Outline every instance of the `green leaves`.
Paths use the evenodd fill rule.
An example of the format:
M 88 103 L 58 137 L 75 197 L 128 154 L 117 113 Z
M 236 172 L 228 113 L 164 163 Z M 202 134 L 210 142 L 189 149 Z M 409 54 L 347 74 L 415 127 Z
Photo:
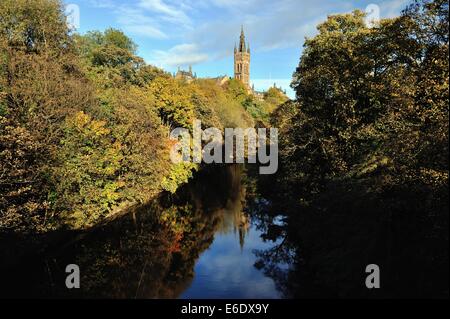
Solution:
M 198 169 L 198 165 L 193 163 L 186 162 L 186 163 L 182 162 L 182 163 L 172 165 L 169 175 L 163 178 L 161 185 L 163 189 L 171 193 L 175 193 L 179 186 L 183 184 L 188 182 L 188 181 L 192 176 L 194 170 Z
M 155 97 L 155 105 L 163 122 L 173 127 L 182 127 L 189 128 L 192 126 L 192 122 L 194 118 L 194 107 L 191 101 L 188 87 L 181 82 L 171 78 L 162 78 L 160 77 L 151 82 L 148 87 L 148 93 Z
M 67 50 L 70 42 L 67 25 L 63 15 L 63 8 L 61 2 L 57 0 L 35 0 L 31 1 L 23 0 L 2 0 L 0 3 L 0 38 L 6 40 L 8 45 L 16 50 L 21 50 L 29 52 L 45 52 L 58 55 Z
M 417 1 L 406 9 L 401 17 L 383 20 L 378 27 L 369 28 L 364 25 L 364 15 L 358 11 L 348 14 L 331 16 L 318 27 L 319 34 L 305 42 L 305 48 L 292 83 L 298 98 L 296 111 L 279 119 L 285 134 L 282 143 L 283 161 L 288 168 L 287 177 L 294 183 L 302 185 L 321 185 L 325 187 L 326 183 L 342 176 L 371 179 L 380 174 L 396 188 L 414 181 L 422 181 L 424 167 L 441 172 L 448 171 L 448 2 L 438 1 Z M 274 126 L 281 114 L 281 110 L 275 112 Z M 393 172 L 398 175 L 394 178 L 387 178 Z M 390 184 L 386 184 L 375 190 L 380 191 Z M 389 170 L 379 169 L 388 166 Z

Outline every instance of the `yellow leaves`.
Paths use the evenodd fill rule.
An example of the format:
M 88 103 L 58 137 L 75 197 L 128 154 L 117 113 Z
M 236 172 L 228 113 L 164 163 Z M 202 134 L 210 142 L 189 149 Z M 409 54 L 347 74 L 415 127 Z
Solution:
M 91 121 L 89 129 L 97 136 L 101 136 L 106 135 L 110 133 L 110 130 L 107 128 L 105 128 L 106 122 L 104 121 Z
M 434 169 L 428 168 L 421 168 L 420 171 L 420 179 L 427 184 L 435 186 L 445 185 L 448 184 L 449 171 L 439 171 Z
M 390 165 L 392 161 L 389 157 L 385 156 L 372 156 L 370 159 L 357 166 L 355 175 L 357 176 L 355 177 L 363 177 L 363 176 L 371 174 L 380 169 L 386 167 Z
M 187 182 L 192 176 L 192 171 L 199 168 L 197 164 L 193 163 L 186 162 L 186 163 L 182 162 L 182 163 L 172 165 L 170 172 L 161 182 L 161 187 L 165 190 L 173 193 L 177 190 L 178 186 L 182 184 Z
M 155 105 L 163 121 L 175 127 L 189 127 L 194 117 L 194 107 L 191 100 L 191 93 L 186 85 L 172 78 L 158 77 L 148 85 L 148 93 L 155 97 Z
M 90 115 L 87 114 L 82 111 L 77 112 L 73 118 L 68 118 L 69 125 L 71 125 L 79 131 L 83 133 L 87 136 L 96 137 L 100 137 L 109 134 L 110 130 L 106 127 L 107 123 L 104 121 L 93 120 Z
M 82 130 L 86 124 L 87 125 L 89 123 L 90 119 L 89 115 L 85 114 L 85 113 L 81 111 L 77 113 L 74 118 L 73 121 L 74 126 L 76 127 L 80 130 Z
M 54 176 L 57 181 L 55 190 L 58 200 L 57 205 L 64 205 L 73 209 L 64 219 L 74 218 L 74 227 L 79 228 L 97 221 L 104 217 L 108 212 L 120 203 L 124 196 L 122 189 L 126 186 L 120 173 L 123 168 L 123 145 L 120 140 L 113 138 L 111 129 L 107 127 L 109 123 L 104 120 L 98 120 L 81 111 L 66 120 L 65 136 L 61 143 L 62 147 L 58 155 L 62 166 L 54 168 Z M 86 214 L 80 214 L 81 210 L 85 210 Z
M 122 153 L 122 147 L 121 143 L 117 141 L 112 146 L 107 148 L 104 153 L 103 157 L 102 157 L 104 169 L 104 174 L 113 176 L 115 175 L 117 170 L 119 170 L 121 166 L 121 162 L 124 157 Z
M 101 202 L 105 209 L 109 209 L 110 205 L 115 205 L 117 200 L 120 199 L 121 195 L 119 191 L 119 190 L 126 185 L 123 182 L 119 181 L 115 182 L 113 182 L 106 184 L 102 191 L 101 196 L 102 194 L 102 198 Z

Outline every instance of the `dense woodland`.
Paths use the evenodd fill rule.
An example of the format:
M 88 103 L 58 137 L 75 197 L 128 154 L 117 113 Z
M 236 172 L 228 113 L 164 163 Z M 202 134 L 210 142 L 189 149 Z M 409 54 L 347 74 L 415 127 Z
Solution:
M 404 10 L 399 18 L 382 20 L 376 27 L 368 28 L 361 12 L 330 16 L 318 28 L 318 35 L 307 40 L 292 84 L 298 99 L 283 104 L 272 115 L 272 125 L 280 127 L 280 170 L 275 178 L 261 182 L 268 190 L 265 195 L 274 200 L 273 214 L 288 210 L 289 225 L 276 231 L 268 225 L 268 238 L 284 237 L 284 253 L 264 252 L 261 262 L 267 273 L 276 278 L 289 297 L 311 296 L 311 288 L 320 296 L 354 296 L 371 295 L 360 285 L 345 285 L 360 282 L 360 266 L 378 260 L 381 266 L 389 269 L 384 275 L 389 282 L 380 296 L 448 296 L 448 235 L 449 203 L 448 185 L 449 163 L 449 59 L 448 1 L 415 1 Z M 298 265 L 297 270 L 287 274 L 275 266 L 281 260 L 289 260 Z
M 273 116 L 273 125 L 280 126 L 282 143 L 281 151 L 285 169 L 288 173 L 283 180 L 283 186 L 294 182 L 302 192 L 300 202 L 307 203 L 330 183 L 358 183 L 358 188 L 364 188 L 371 193 L 392 192 L 398 188 L 438 198 L 429 198 L 430 202 L 441 201 L 442 191 L 448 187 L 448 104 L 449 100 L 448 45 L 448 1 L 432 1 L 417 1 L 406 9 L 399 18 L 382 20 L 376 28 L 366 28 L 363 13 L 356 11 L 350 14 L 331 16 L 317 28 L 320 34 L 306 41 L 304 50 L 292 84 L 298 98 L 281 106 Z
M 136 55 L 137 45 L 120 30 L 93 31 L 83 35 L 75 34 L 68 29 L 61 2 L 56 0 L 1 0 L 0 8 L 0 231 L 45 232 L 61 228 L 82 229 L 95 225 L 123 209 L 138 203 L 145 203 L 163 190 L 173 192 L 190 178 L 197 165 L 188 163 L 172 164 L 169 157 L 170 146 L 169 133 L 172 128 L 183 127 L 191 129 L 194 118 L 200 119 L 205 127 L 247 127 L 268 122 L 270 111 L 287 99 L 279 90 L 273 88 L 267 92 L 263 101 L 253 98 L 239 81 L 231 80 L 222 87 L 213 80 L 199 79 L 192 83 L 176 80 L 168 73 L 146 63 Z

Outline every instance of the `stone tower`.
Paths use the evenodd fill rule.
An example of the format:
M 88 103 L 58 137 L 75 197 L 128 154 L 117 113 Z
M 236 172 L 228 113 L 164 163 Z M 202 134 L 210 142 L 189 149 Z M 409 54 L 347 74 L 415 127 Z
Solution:
M 250 49 L 249 45 L 245 43 L 245 37 L 243 27 L 241 27 L 241 32 L 239 46 L 234 48 L 234 78 L 240 80 L 245 84 L 248 89 L 250 89 Z

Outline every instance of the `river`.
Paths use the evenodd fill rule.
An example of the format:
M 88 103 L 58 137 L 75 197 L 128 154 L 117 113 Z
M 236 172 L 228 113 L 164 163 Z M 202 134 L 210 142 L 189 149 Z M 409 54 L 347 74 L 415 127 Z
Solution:
M 295 205 L 290 197 L 286 198 L 271 178 L 259 176 L 254 168 L 240 165 L 205 166 L 185 185 L 174 194 L 165 193 L 150 203 L 131 209 L 124 215 L 95 230 L 84 233 L 49 234 L 50 238 L 35 238 L 27 242 L 16 238 L 1 240 L 0 297 L 77 298 L 290 298 L 400 297 L 448 296 L 448 257 L 444 235 L 429 236 L 426 215 L 421 211 L 389 211 L 383 201 L 370 201 L 370 197 L 349 195 L 347 190 L 336 191 L 309 209 Z M 376 263 L 381 269 L 381 289 L 367 289 L 365 282 L 367 275 L 365 266 Z M 76 264 L 80 271 L 80 289 L 67 289 L 65 282 L 67 277 L 66 266 Z M 42 242 L 53 243 L 46 250 L 41 249 Z M 30 254 L 30 247 L 35 247 L 38 253 Z M 29 253 L 21 256 L 24 247 Z
M 279 244 L 280 240 L 265 240 L 257 215 L 253 215 L 250 207 L 262 207 L 268 203 L 264 199 L 251 197 L 252 203 L 247 203 L 249 199 L 245 172 L 243 166 L 234 165 L 208 168 L 198 173 L 190 183 L 184 186 L 174 195 L 164 194 L 156 200 L 133 210 L 116 220 L 92 232 L 77 235 L 77 240 L 54 248 L 44 254 L 23 260 L 20 264 L 3 272 L 2 295 L 10 297 L 105 298 L 282 298 L 273 279 L 266 275 L 258 265 L 259 253 L 271 249 Z M 70 290 L 65 287 L 65 267 L 70 264 L 78 265 L 81 277 L 80 288 Z

